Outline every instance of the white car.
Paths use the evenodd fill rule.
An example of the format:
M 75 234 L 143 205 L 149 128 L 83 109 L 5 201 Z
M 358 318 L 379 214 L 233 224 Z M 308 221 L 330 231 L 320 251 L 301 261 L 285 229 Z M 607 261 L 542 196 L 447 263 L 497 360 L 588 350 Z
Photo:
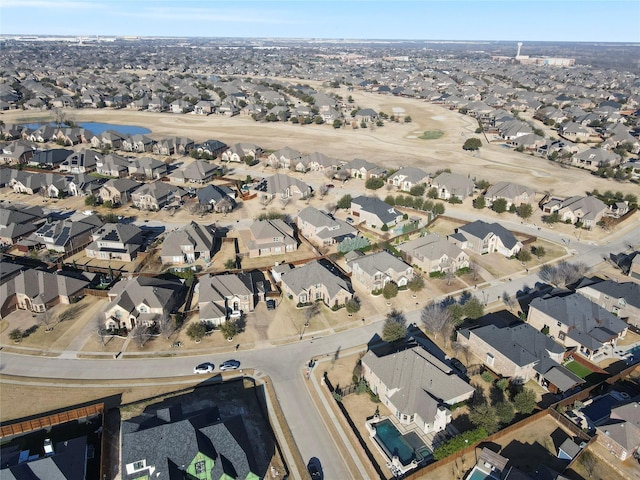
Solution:
M 208 363 L 204 363 L 197 365 L 194 369 L 194 374 L 205 374 L 212 373 L 214 369 L 214 365 L 211 363 L 206 362 Z
M 219 367 L 221 371 L 232 370 L 238 369 L 240 365 L 240 362 L 236 360 L 228 360 L 220 364 L 220 367 Z

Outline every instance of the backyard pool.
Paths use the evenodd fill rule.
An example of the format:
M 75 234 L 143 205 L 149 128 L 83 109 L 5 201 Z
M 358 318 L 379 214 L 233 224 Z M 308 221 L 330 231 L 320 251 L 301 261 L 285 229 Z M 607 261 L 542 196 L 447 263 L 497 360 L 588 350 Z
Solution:
M 419 438 L 416 434 L 412 432 L 405 437 L 397 429 L 389 419 L 385 419 L 375 425 L 376 434 L 374 438 L 383 449 L 390 460 L 396 455 L 404 467 L 408 465 L 414 460 L 419 463 L 426 458 L 431 455 L 430 451 Z
M 493 475 L 482 470 L 476 465 L 472 470 L 469 476 L 466 477 L 466 480 L 490 480 L 488 479 L 495 480 L 493 479 L 498 480 Z

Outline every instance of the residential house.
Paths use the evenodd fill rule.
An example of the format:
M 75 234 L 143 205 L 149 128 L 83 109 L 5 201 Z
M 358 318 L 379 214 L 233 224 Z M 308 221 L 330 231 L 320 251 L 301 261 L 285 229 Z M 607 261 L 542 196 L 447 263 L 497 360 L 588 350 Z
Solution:
M 283 168 L 288 169 L 292 165 L 298 165 L 302 159 L 303 156 L 302 153 L 297 150 L 293 149 L 289 147 L 285 147 L 272 153 L 267 157 L 267 165 L 268 165 L 274 168 Z
M 170 138 L 159 140 L 153 144 L 151 151 L 155 154 L 164 155 L 171 155 L 175 154 L 182 155 L 186 155 L 196 146 L 192 139 L 185 137 L 172 137 Z
M 432 186 L 436 188 L 438 193 L 438 198 L 448 200 L 455 195 L 458 199 L 463 200 L 473 194 L 475 186 L 473 180 L 465 176 L 453 173 L 443 172 L 432 180 Z
M 244 143 L 236 143 L 221 154 L 221 160 L 228 162 L 244 162 L 245 157 L 252 157 L 256 161 L 264 154 L 264 150 L 253 143 Z
M 302 158 L 296 166 L 296 170 L 299 170 L 297 165 L 306 165 L 306 169 L 301 171 L 311 170 L 309 171 L 332 172 L 336 172 L 340 162 L 336 159 L 332 158 L 320 152 L 314 152 Z
M 355 223 L 365 223 L 372 228 L 382 228 L 386 225 L 388 227 L 392 226 L 401 221 L 402 217 L 402 213 L 398 212 L 391 206 L 376 197 L 359 196 L 352 199 L 351 206 L 351 214 L 355 219 Z
M 102 260 L 116 260 L 124 262 L 132 262 L 136 257 L 138 252 L 142 249 L 143 241 L 142 231 L 136 226 L 132 224 L 119 224 L 109 223 L 96 230 L 92 235 L 92 242 L 86 247 L 85 252 L 88 258 L 96 258 Z
M 85 149 L 73 153 L 64 161 L 60 165 L 60 172 L 69 172 L 75 174 L 92 172 L 96 170 L 98 161 L 103 157 L 101 154 L 93 150 Z
M 633 278 L 638 279 L 640 280 L 640 253 L 635 253 L 635 254 L 632 259 L 628 275 Z
M 121 134 L 113 130 L 106 130 L 100 134 L 93 137 L 90 142 L 93 148 L 100 149 L 118 149 L 122 148 L 124 138 L 126 138 Z
M 123 205 L 129 202 L 134 191 L 143 184 L 127 178 L 119 178 L 109 180 L 101 186 L 98 192 L 98 198 L 103 203 L 110 202 L 114 205 Z
M 388 184 L 394 186 L 403 191 L 409 192 L 413 186 L 429 183 L 429 175 L 420 168 L 412 167 L 403 167 L 394 173 L 389 177 L 387 179 Z
M 213 225 L 205 226 L 192 221 L 179 229 L 169 232 L 163 240 L 160 257 L 162 264 L 171 264 L 180 265 L 192 263 L 199 259 L 208 263 L 211 259 L 213 252 L 216 247 L 215 228 Z
M 62 163 L 72 152 L 71 150 L 61 149 L 52 149 L 48 150 L 40 150 L 35 152 L 31 158 L 27 161 L 27 165 L 43 169 L 53 169 Z
M 328 262 L 314 260 L 302 266 L 298 266 L 283 273 L 281 277 L 281 285 L 284 294 L 290 296 L 296 304 L 308 304 L 320 300 L 328 307 L 336 307 L 344 304 L 349 300 L 353 298 L 354 292 L 349 281 L 341 276 L 336 268 Z
M 138 276 L 130 279 L 122 279 L 115 284 L 108 293 L 109 303 L 104 310 L 105 328 L 110 329 L 125 328 L 132 331 L 137 325 L 150 326 L 159 322 L 176 312 L 185 299 L 186 289 L 181 279 L 164 279 L 157 277 Z
M 221 420 L 218 408 L 213 407 L 191 412 L 183 411 L 180 403 L 166 408 L 147 411 L 122 423 L 121 471 L 120 475 L 123 480 L 134 480 L 142 478 L 172 479 L 177 478 L 195 478 L 211 480 L 233 479 L 256 480 L 266 477 L 266 472 L 259 471 L 248 431 L 239 415 Z
M 405 287 L 412 279 L 414 275 L 414 271 L 412 267 L 399 258 L 386 251 L 382 251 L 366 255 L 361 255 L 347 262 L 347 272 L 352 273 L 352 279 L 355 279 L 362 283 L 366 289 L 372 291 L 382 289 L 387 283 L 391 282 L 395 283 L 398 287 Z
M 277 196 L 281 199 L 288 199 L 297 196 L 300 198 L 307 198 L 311 195 L 312 191 L 310 186 L 298 179 L 284 174 L 277 173 L 269 177 L 264 178 L 255 188 L 264 199 L 272 199 Z
M 543 205 L 543 212 L 547 214 L 553 213 L 557 211 L 560 216 L 560 220 L 564 222 L 576 223 L 581 222 L 584 228 L 591 229 L 599 222 L 607 211 L 607 205 L 603 202 L 594 196 L 573 196 L 563 200 L 557 199 L 552 199 Z
M 134 179 L 142 181 L 142 180 L 159 179 L 167 174 L 167 166 L 164 162 L 148 157 L 142 157 L 131 161 L 128 165 L 128 174 Z
M 546 298 L 536 298 L 530 303 L 527 322 L 536 329 L 545 331 L 565 347 L 574 349 L 578 353 L 591 360 L 615 348 L 619 339 L 624 338 L 628 328 L 627 324 L 604 308 L 598 305 L 585 296 L 577 293 L 564 296 L 554 296 Z
M 378 114 L 373 109 L 369 108 L 359 109 L 355 115 L 355 119 L 358 123 L 365 122 L 365 123 L 374 122 L 378 119 Z
M 522 243 L 516 239 L 514 235 L 499 223 L 488 223 L 481 220 L 477 220 L 456 229 L 456 233 L 448 236 L 449 241 L 460 248 L 470 250 L 479 254 L 484 254 L 496 252 L 508 257 L 516 255 L 522 248 Z
M 383 177 L 387 174 L 386 170 L 379 167 L 375 164 L 366 160 L 358 158 L 355 158 L 345 164 L 341 169 L 349 172 L 349 176 L 353 178 L 360 178 L 365 180 L 376 177 Z
M 15 277 L 0 285 L 0 300 L 2 304 L 0 310 L 0 317 L 4 317 L 16 309 L 28 310 L 39 314 L 58 304 L 69 304 L 83 296 L 83 290 L 88 286 L 89 281 L 68 276 L 57 273 L 51 273 L 34 269 L 28 269 L 21 272 Z
M 573 165 L 589 169 L 594 171 L 600 168 L 607 167 L 614 167 L 619 165 L 622 160 L 621 156 L 609 150 L 593 147 L 576 154 L 572 156 L 571 161 Z
M 469 267 L 469 255 L 460 248 L 437 234 L 430 234 L 402 243 L 397 247 L 402 253 L 405 260 L 408 264 L 416 266 L 427 273 L 436 272 L 455 272 L 462 268 Z
M 485 200 L 491 205 L 496 200 L 500 198 L 506 200 L 507 204 L 507 209 L 513 205 L 518 206 L 522 204 L 533 204 L 535 201 L 535 192 L 532 188 L 512 182 L 503 181 L 490 186 L 485 193 Z
M 362 358 L 362 375 L 371 390 L 390 411 L 392 416 L 402 425 L 408 428 L 415 426 L 421 432 L 426 434 L 444 431 L 453 418 L 449 407 L 470 399 L 474 393 L 474 388 L 455 374 L 451 368 L 421 346 L 414 346 L 414 348 L 377 350 L 370 350 Z
M 594 279 L 594 282 L 576 289 L 576 292 L 585 296 L 595 303 L 632 325 L 638 326 L 640 323 L 640 284 L 633 282 L 619 282 L 611 280 L 606 280 Z
M 68 181 L 67 186 L 67 193 L 72 196 L 86 196 L 91 195 L 98 197 L 100 188 L 109 180 L 107 178 L 91 176 L 87 174 L 78 174 L 69 179 L 67 178 Z
M 199 315 L 200 321 L 210 325 L 219 326 L 230 318 L 239 317 L 244 313 L 253 312 L 255 308 L 255 295 L 250 273 L 227 273 L 226 274 L 201 276 L 198 281 Z
M 129 152 L 137 152 L 141 153 L 146 152 L 151 152 L 155 143 L 153 139 L 145 135 L 141 134 L 135 134 L 133 135 L 125 136 L 122 140 L 122 149 Z
M 65 192 L 67 182 L 64 176 L 49 173 L 45 174 L 26 171 L 17 171 L 9 181 L 9 186 L 13 189 L 15 193 L 21 193 L 30 195 L 39 194 L 47 198 L 61 198 Z
M 608 420 L 603 424 L 596 427 L 597 432 L 596 441 L 600 444 L 610 453 L 621 461 L 625 460 L 637 452 L 640 447 L 640 403 L 637 398 L 628 403 L 612 408 Z M 630 460 L 635 462 L 635 459 Z
M 174 172 L 170 176 L 171 180 L 177 183 L 194 183 L 203 184 L 211 181 L 219 170 L 219 167 L 215 164 L 200 160 L 195 160 L 182 168 Z
M 116 154 L 109 154 L 102 157 L 102 156 L 97 159 L 96 168 L 96 173 L 107 176 L 119 178 L 127 176 L 129 173 L 129 160 Z
M 212 210 L 218 213 L 226 213 L 232 211 L 237 205 L 235 198 L 236 195 L 235 190 L 225 186 L 212 185 L 208 185 L 205 187 L 198 190 L 196 194 L 199 204 L 207 210 Z
M 75 252 L 84 247 L 91 241 L 93 233 L 100 228 L 103 224 L 102 220 L 96 215 L 85 215 L 79 212 L 77 212 L 68 218 L 48 221 L 38 228 L 30 238 L 47 249 L 61 253 L 70 253 Z
M 251 258 L 274 255 L 281 255 L 298 249 L 298 242 L 294 236 L 294 229 L 279 218 L 273 220 L 258 220 L 253 222 L 248 231 L 248 236 L 245 242 L 249 251 L 249 257 Z
M 226 151 L 229 147 L 224 143 L 218 140 L 208 140 L 200 144 L 195 147 L 195 151 L 200 155 L 208 156 L 210 158 L 215 158 L 219 155 Z
M 581 139 L 585 142 L 591 135 L 596 134 L 592 128 L 584 126 L 578 123 L 571 121 L 566 123 L 559 126 L 557 131 L 562 135 L 568 137 L 573 140 Z
M 311 242 L 318 246 L 327 246 L 339 243 L 346 239 L 356 237 L 359 231 L 343 220 L 337 219 L 328 214 L 313 207 L 309 206 L 299 212 L 296 219 L 296 223 L 301 234 Z
M 526 323 L 518 322 L 506 326 L 500 327 L 494 324 L 483 325 L 459 330 L 456 337 L 458 343 L 465 346 L 490 370 L 516 384 L 523 384 L 533 379 L 554 394 L 570 392 L 585 382 L 560 364 L 564 361 L 565 348 L 548 336 Z
M 195 104 L 193 109 L 193 113 L 199 115 L 209 115 L 214 113 L 216 105 L 215 102 L 204 100 L 200 100 Z
M 37 211 L 31 212 L 31 209 L 18 209 L 15 207 L 0 207 L 0 245 L 12 245 L 16 243 L 21 239 L 24 238 L 34 231 L 45 221 L 44 214 Z
M 3 146 L 0 153 L 0 163 L 10 165 L 14 165 L 27 163 L 37 150 L 35 146 L 22 140 L 17 140 Z
M 158 180 L 154 182 L 142 184 L 141 186 L 131 193 L 131 201 L 138 209 L 145 210 L 156 211 L 174 202 L 178 204 L 187 193 L 181 188 Z

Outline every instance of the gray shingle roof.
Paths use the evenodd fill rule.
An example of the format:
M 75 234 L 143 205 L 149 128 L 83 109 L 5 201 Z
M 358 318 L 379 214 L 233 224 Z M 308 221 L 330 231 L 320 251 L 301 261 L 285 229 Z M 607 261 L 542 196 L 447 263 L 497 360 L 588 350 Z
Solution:
M 391 206 L 376 197 L 360 196 L 352 199 L 352 203 L 360 206 L 361 210 L 368 212 L 378 217 L 383 224 L 387 224 L 395 222 L 402 215 Z
M 484 239 L 492 233 L 499 237 L 506 248 L 511 249 L 517 244 L 517 240 L 513 234 L 499 223 L 488 223 L 481 220 L 477 220 L 458 228 L 458 233 L 468 233 L 479 239 Z
M 353 291 L 349 282 L 337 274 L 332 272 L 326 267 L 317 261 L 312 261 L 302 266 L 297 267 L 282 274 L 282 282 L 292 291 L 296 294 L 300 294 L 314 285 L 319 284 L 325 285 L 330 296 L 333 297 L 343 290 L 352 293 Z

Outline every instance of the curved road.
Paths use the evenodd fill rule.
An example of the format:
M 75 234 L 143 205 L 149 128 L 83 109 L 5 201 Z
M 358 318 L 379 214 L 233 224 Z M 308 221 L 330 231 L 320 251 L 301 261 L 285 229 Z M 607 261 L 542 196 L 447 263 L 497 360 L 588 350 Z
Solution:
M 277 397 L 304 461 L 317 456 L 322 463 L 326 478 L 349 478 L 353 476 L 346 466 L 343 456 L 349 456 L 358 466 L 359 460 L 348 451 L 342 451 L 330 435 L 312 399 L 307 393 L 303 370 L 311 358 L 321 358 L 336 355 L 341 351 L 366 344 L 374 334 L 379 332 L 379 322 L 385 317 L 381 315 L 365 326 L 327 336 L 271 348 L 237 352 L 231 354 L 242 362 L 242 366 L 264 372 L 272 379 Z M 217 364 L 229 358 L 230 354 L 220 354 L 195 357 L 185 357 L 105 360 L 52 358 L 6 353 L 0 354 L 0 373 L 19 377 L 86 380 L 156 379 L 191 375 L 194 364 L 205 359 Z M 608 253 L 627 251 L 628 247 L 640 241 L 639 219 L 631 219 L 628 224 L 605 240 L 602 245 L 592 245 L 576 241 L 546 229 L 540 230 L 535 226 L 500 220 L 507 228 L 532 234 L 565 245 L 573 253 L 572 261 L 581 261 L 591 267 L 600 263 Z M 526 286 L 533 287 L 540 279 L 536 272 L 515 277 L 510 281 L 506 279 L 495 280 L 487 287 L 474 292 L 477 296 L 481 295 L 491 303 L 505 292 L 514 297 Z M 474 220 L 483 217 L 479 212 L 468 213 L 452 212 L 462 220 Z M 420 309 L 406 312 L 408 322 L 419 323 Z M 300 473 L 296 471 L 288 458 L 294 478 L 299 478 Z

